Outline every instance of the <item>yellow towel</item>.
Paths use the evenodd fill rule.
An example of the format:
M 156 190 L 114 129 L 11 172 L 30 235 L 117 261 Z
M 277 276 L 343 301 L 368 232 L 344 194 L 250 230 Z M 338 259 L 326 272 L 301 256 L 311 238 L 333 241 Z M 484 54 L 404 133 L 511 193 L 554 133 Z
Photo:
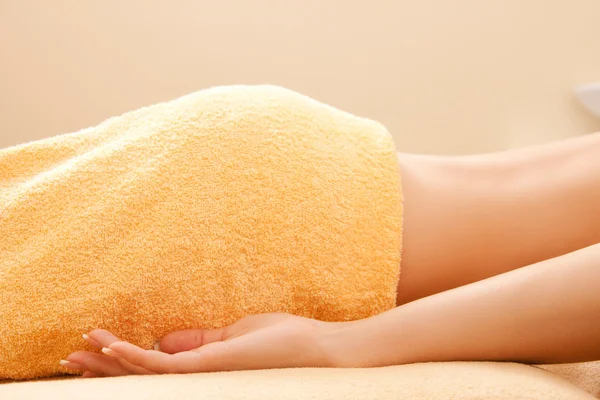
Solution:
M 104 328 L 147 349 L 167 332 L 194 327 L 209 328 L 226 325 L 248 314 L 279 311 L 325 320 L 349 320 L 367 317 L 394 307 L 400 260 L 402 210 L 399 172 L 392 137 L 381 124 L 349 114 L 291 91 L 273 86 L 230 86 L 204 90 L 172 101 L 136 110 L 81 131 L 0 150 L 0 378 L 24 379 L 66 373 L 57 362 L 71 352 L 87 348 L 80 335 L 94 328 Z

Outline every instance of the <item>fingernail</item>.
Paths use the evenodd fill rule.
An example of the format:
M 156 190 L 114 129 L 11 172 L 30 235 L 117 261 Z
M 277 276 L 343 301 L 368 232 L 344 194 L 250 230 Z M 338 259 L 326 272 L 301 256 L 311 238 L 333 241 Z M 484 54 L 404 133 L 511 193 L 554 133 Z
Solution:
M 153 346 L 154 350 L 159 351 L 160 351 L 160 341 L 155 341 Z
M 59 364 L 67 368 L 72 369 L 79 369 L 81 370 L 86 368 L 82 365 L 78 363 L 66 360 L 61 360 L 60 359 Z
M 109 348 L 102 348 L 101 352 L 102 351 L 105 354 L 110 356 L 117 357 L 119 356 L 119 354 L 113 350 Z
M 85 341 L 89 344 L 95 347 L 101 347 L 101 344 L 97 341 L 86 334 L 83 334 L 82 336 Z

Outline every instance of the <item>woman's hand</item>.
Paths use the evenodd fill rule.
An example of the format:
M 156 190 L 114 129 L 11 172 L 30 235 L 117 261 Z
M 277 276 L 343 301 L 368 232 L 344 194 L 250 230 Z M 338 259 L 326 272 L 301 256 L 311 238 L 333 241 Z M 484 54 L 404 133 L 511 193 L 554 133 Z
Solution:
M 103 354 L 84 351 L 73 353 L 62 363 L 65 367 L 85 371 L 84 377 L 143 374 L 188 373 L 220 371 L 297 367 L 331 367 L 348 366 L 348 356 L 352 354 L 352 349 L 344 349 L 343 343 L 338 340 L 338 332 L 342 332 L 344 327 L 353 323 L 329 323 L 281 313 L 248 316 L 227 327 L 213 330 L 188 330 L 171 333 L 163 338 L 160 343 L 160 350 L 146 350 L 125 341 L 121 341 L 109 332 L 104 330 L 95 330 L 86 335 L 88 342 L 94 346 L 102 349 Z

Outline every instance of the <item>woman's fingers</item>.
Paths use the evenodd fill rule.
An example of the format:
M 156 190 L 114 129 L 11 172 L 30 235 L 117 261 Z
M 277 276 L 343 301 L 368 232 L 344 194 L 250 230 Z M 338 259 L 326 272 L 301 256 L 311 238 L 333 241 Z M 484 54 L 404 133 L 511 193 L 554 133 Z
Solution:
M 89 371 L 85 371 L 81 376 L 83 378 L 93 378 L 100 377 L 103 376 Z
M 88 371 L 106 376 L 120 376 L 129 375 L 132 373 L 122 365 L 117 359 L 92 352 L 82 351 L 81 351 L 70 354 L 65 361 L 72 363 L 80 367 L 75 369 Z M 70 368 L 67 364 L 65 367 Z
M 319 345 L 311 349 L 311 340 L 321 323 L 317 321 L 285 314 L 265 314 L 245 318 L 223 329 L 211 330 L 191 330 L 176 332 L 166 336 L 161 343 L 161 350 L 167 350 L 173 354 L 161 351 L 143 349 L 125 341 L 117 341 L 102 349 L 105 354 L 116 359 L 122 360 L 156 373 L 189 373 L 287 367 L 322 366 L 327 364 L 320 352 Z
M 85 366 L 79 363 L 73 361 L 65 360 L 60 360 L 59 364 L 63 366 L 66 368 L 76 370 L 85 370 L 86 368 Z
M 224 340 L 225 328 L 221 329 L 208 330 L 196 329 L 184 330 L 171 333 L 165 336 L 160 340 L 158 350 L 165 353 L 172 354 L 192 350 L 207 344 Z
M 109 349 L 104 349 L 103 352 L 113 357 L 123 358 L 133 364 L 147 369 L 156 373 L 165 374 L 204 372 L 209 370 L 206 368 L 204 355 L 201 351 L 196 352 L 190 351 L 173 354 L 169 354 L 153 350 L 145 350 L 127 342 L 118 342 L 111 345 Z
M 244 336 L 231 340 L 210 343 L 191 351 L 181 352 L 174 354 L 169 354 L 158 351 L 142 349 L 127 342 L 117 342 L 111 345 L 109 349 L 102 350 L 107 354 L 113 357 L 126 359 L 132 364 L 140 366 L 156 373 L 163 374 L 210 372 L 279 367 L 284 367 L 288 364 L 293 364 L 295 360 L 283 359 L 272 359 L 265 347 L 252 341 L 244 340 Z
M 102 329 L 95 329 L 86 335 L 89 339 L 88 341 L 91 345 L 93 340 L 97 345 L 94 347 L 103 348 L 108 348 L 112 344 L 116 342 L 120 341 L 120 339 L 110 332 L 106 330 Z M 127 360 L 121 359 L 119 361 L 123 367 L 133 374 L 144 375 L 151 374 L 151 372 L 143 368 L 137 366 L 130 363 Z
M 102 344 L 97 341 L 89 336 L 88 334 L 83 334 L 82 336 L 85 341 L 93 347 L 97 348 L 101 348 L 103 347 Z
M 106 347 L 114 342 L 121 340 L 110 332 L 106 330 L 102 329 L 95 329 L 88 333 L 89 334 L 84 334 L 83 337 L 87 342 L 91 344 L 91 345 L 100 349 Z

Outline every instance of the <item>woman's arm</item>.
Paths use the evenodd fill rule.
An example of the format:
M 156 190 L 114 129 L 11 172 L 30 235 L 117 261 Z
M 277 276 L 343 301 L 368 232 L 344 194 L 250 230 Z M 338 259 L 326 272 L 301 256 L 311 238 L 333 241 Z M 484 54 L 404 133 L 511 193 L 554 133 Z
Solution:
M 264 314 L 247 317 L 230 326 L 214 330 L 199 329 L 175 332 L 162 339 L 160 351 L 142 349 L 130 343 L 121 341 L 107 331 L 97 330 L 90 332 L 86 339 L 93 345 L 102 349 L 106 356 L 88 352 L 73 353 L 61 365 L 88 372 L 83 376 L 106 376 L 148 373 L 176 373 L 294 367 L 370 367 L 431 361 L 484 360 L 517 361 L 531 363 L 563 363 L 600 359 L 600 243 L 570 254 L 526 267 L 412 302 L 376 316 L 359 321 L 336 323 L 322 322 L 286 314 Z
M 346 325 L 336 333 L 336 339 L 331 342 L 338 349 L 339 363 L 355 366 L 376 366 L 420 362 L 466 360 L 495 360 L 534 363 L 561 363 L 586 361 L 600 359 L 600 243 L 563 256 L 518 269 L 504 274 L 415 301 L 369 319 Z

